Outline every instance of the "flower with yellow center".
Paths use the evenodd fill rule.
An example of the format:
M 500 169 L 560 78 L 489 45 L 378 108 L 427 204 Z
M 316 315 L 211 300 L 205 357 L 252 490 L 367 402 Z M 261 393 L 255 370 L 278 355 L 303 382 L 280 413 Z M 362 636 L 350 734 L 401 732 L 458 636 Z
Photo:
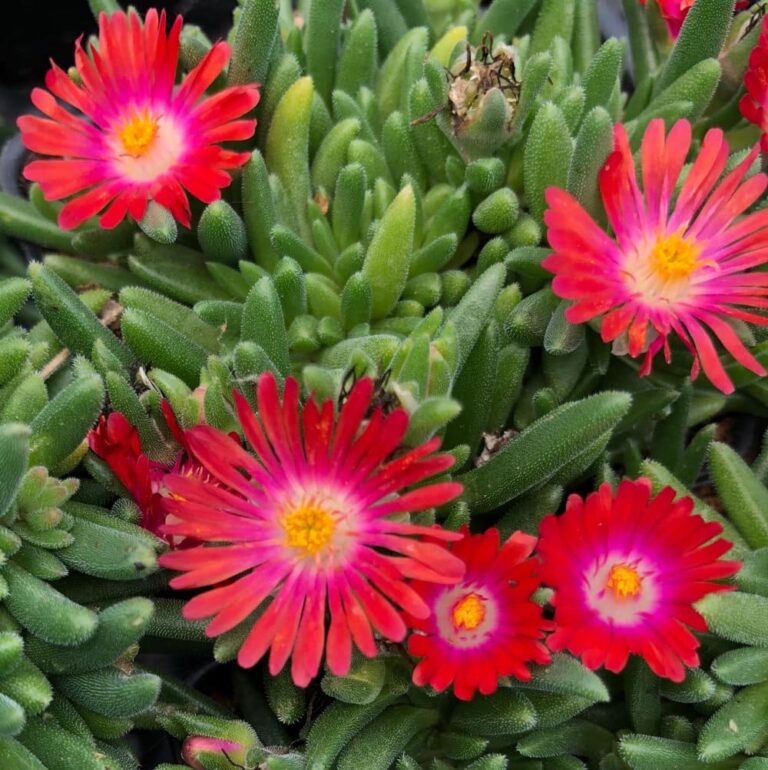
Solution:
M 452 613 L 452 618 L 454 625 L 457 630 L 463 628 L 470 631 L 475 629 L 482 624 L 486 614 L 485 604 L 485 600 L 476 593 L 470 593 L 459 600 L 454 607 Z
M 130 155 L 136 157 L 141 157 L 150 149 L 158 131 L 158 122 L 145 111 L 142 115 L 134 114 L 122 127 L 119 132 L 119 137 L 126 152 Z
M 25 146 L 39 157 L 31 161 L 22 172 L 27 179 L 38 183 L 47 201 L 66 200 L 57 219 L 63 229 L 75 228 L 96 215 L 102 227 L 112 229 L 126 218 L 142 221 L 150 200 L 163 207 L 185 228 L 192 225 L 189 195 L 207 204 L 221 198 L 221 189 L 231 183 L 233 170 L 249 161 L 252 153 L 230 150 L 226 145 L 251 139 L 257 123 L 249 114 L 259 101 L 259 86 L 254 83 L 233 86 L 208 94 L 209 88 L 228 65 L 231 50 L 224 40 L 213 44 L 197 64 L 179 78 L 179 56 L 183 19 L 179 16 L 169 26 L 166 12 L 150 9 L 143 20 L 135 10 L 98 14 L 98 41 L 75 44 L 75 77 L 54 63 L 45 78 L 46 88 L 34 88 L 30 98 L 41 115 L 23 115 L 17 120 Z
M 617 599 L 633 599 L 639 596 L 642 590 L 642 578 L 634 567 L 624 564 L 616 564 L 611 569 L 606 584 L 606 588 L 612 591 Z
M 547 515 L 539 525 L 538 555 L 541 581 L 553 591 L 552 598 L 554 630 L 546 642 L 553 652 L 567 651 L 580 658 L 589 670 L 604 667 L 615 674 L 623 670 L 632 654 L 643 658 L 655 675 L 680 682 L 685 679 L 686 669 L 700 665 L 697 650 L 700 643 L 692 631 L 705 632 L 708 626 L 694 604 L 709 594 L 733 587 L 720 581 L 738 571 L 740 563 L 719 559 L 731 549 L 731 543 L 718 537 L 723 530 L 719 523 L 705 522 L 695 511 L 692 497 L 677 498 L 676 490 L 667 486 L 654 495 L 649 478 L 620 481 L 615 488 L 606 482 L 584 499 L 575 494 L 569 496 L 564 513 Z
M 303 556 L 315 556 L 329 544 L 336 528 L 335 520 L 325 507 L 314 502 L 303 502 L 287 515 L 283 524 L 286 534 L 286 544 L 301 551 Z
M 607 232 L 568 191 L 552 187 L 547 190 L 547 239 L 553 253 L 544 259 L 541 266 L 553 273 L 552 290 L 557 297 L 569 302 L 564 317 L 574 325 L 598 320 L 603 341 L 613 343 L 613 353 L 643 359 L 639 375 L 649 375 L 655 357 L 662 353 L 666 363 L 671 363 L 676 337 L 691 354 L 691 377 L 695 379 L 702 370 L 712 384 L 727 394 L 734 391 L 734 384 L 722 358 L 724 352 L 757 376 L 766 376 L 765 367 L 747 348 L 737 329 L 741 323 L 767 325 L 768 271 L 759 269 L 768 262 L 768 221 L 763 210 L 752 210 L 768 188 L 768 175 L 751 171 L 760 149 L 756 146 L 729 171 L 730 150 L 722 129 L 709 129 L 690 158 L 693 136 L 691 123 L 681 119 L 667 132 L 660 118 L 649 123 L 637 154 L 623 125 L 614 127 L 614 148 L 599 173 L 600 195 L 609 226 Z
M 660 235 L 651 251 L 650 258 L 652 268 L 659 278 L 666 281 L 676 281 L 689 278 L 698 266 L 698 260 L 700 253 L 700 249 L 696 243 L 684 238 L 678 232 L 670 235 Z
M 413 673 L 413 682 L 418 686 L 430 686 L 440 692 L 452 685 L 456 698 L 469 701 L 478 690 L 483 696 L 494 692 L 503 678 L 510 677 L 525 681 L 531 678 L 530 663 L 545 664 L 551 660 L 543 641 L 547 625 L 541 607 L 530 598 L 538 588 L 537 561 L 532 555 L 536 538 L 516 531 L 503 544 L 497 529 L 493 527 L 482 533 L 473 535 L 465 525 L 460 532 L 464 537 L 450 548 L 467 566 L 465 579 L 456 585 L 441 585 L 415 581 L 413 586 L 432 610 L 427 618 L 408 617 L 408 623 L 414 630 L 408 641 L 408 652 L 419 660 Z
M 444 505 L 458 496 L 463 488 L 455 482 L 421 483 L 453 466 L 452 456 L 435 454 L 439 439 L 403 452 L 399 448 L 408 428 L 408 413 L 397 409 L 386 413 L 374 403 L 375 385 L 370 377 L 358 380 L 338 410 L 332 399 L 320 405 L 311 397 L 302 407 L 298 381 L 286 377 L 281 396 L 273 373 L 261 374 L 256 387 L 257 411 L 238 390 L 233 393 L 239 424 L 251 451 L 232 436 L 203 423 L 181 433 L 180 442 L 210 475 L 209 480 L 181 473 L 168 474 L 164 481 L 168 514 L 177 517 L 162 529 L 167 535 L 193 537 L 199 545 L 162 554 L 163 565 L 185 573 L 172 580 L 172 588 L 204 588 L 182 610 L 187 619 L 211 618 L 205 632 L 212 637 L 230 631 L 258 610 L 237 657 L 240 665 L 248 668 L 267 655 L 269 672 L 275 676 L 290 658 L 293 681 L 304 688 L 318 672 L 324 654 L 329 672 L 339 677 L 349 673 L 354 645 L 367 658 L 379 654 L 377 636 L 400 643 L 408 632 L 404 615 L 426 618 L 431 610 L 409 582 L 416 577 L 430 585 L 453 586 L 463 577 L 466 565 L 443 545 L 461 539 L 459 533 L 409 523 L 406 514 Z

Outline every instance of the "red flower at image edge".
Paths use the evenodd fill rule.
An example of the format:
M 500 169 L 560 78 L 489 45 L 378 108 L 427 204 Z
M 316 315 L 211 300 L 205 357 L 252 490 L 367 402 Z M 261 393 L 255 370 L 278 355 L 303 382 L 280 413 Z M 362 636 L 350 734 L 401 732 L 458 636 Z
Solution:
M 689 12 L 696 0 L 657 0 L 657 5 L 662 16 L 666 23 L 670 35 L 675 41 Z M 646 5 L 647 0 L 640 0 L 643 5 Z
M 121 412 L 113 412 L 108 415 L 102 415 L 94 429 L 89 434 L 89 448 L 99 457 L 104 460 L 118 479 L 134 499 L 142 514 L 141 526 L 160 537 L 159 527 L 165 519 L 159 487 L 162 478 L 168 471 L 168 467 L 151 460 L 142 452 L 138 432 Z
M 255 132 L 256 120 L 242 118 L 260 101 L 257 84 L 229 87 L 207 98 L 204 94 L 230 61 L 230 49 L 226 42 L 216 43 L 175 88 L 182 20 L 179 16 L 167 33 L 165 11 L 149 10 L 143 23 L 135 11 L 100 14 L 98 44 L 84 50 L 79 39 L 74 49 L 78 82 L 54 63 L 46 76 L 46 89 L 34 88 L 30 100 L 44 116 L 26 115 L 17 119 L 22 139 L 28 150 L 51 158 L 31 161 L 22 172 L 28 180 L 38 182 L 47 201 L 70 198 L 59 214 L 59 225 L 65 229 L 74 228 L 103 211 L 99 221 L 103 228 L 115 228 L 127 214 L 140 221 L 151 199 L 168 209 L 181 224 L 190 227 L 191 215 L 187 192 L 207 204 L 219 199 L 221 189 L 232 183 L 229 171 L 244 164 L 251 155 L 222 148 L 219 143 L 249 139 Z
M 746 92 L 739 102 L 740 111 L 745 119 L 755 124 L 761 131 L 761 149 L 763 153 L 768 152 L 768 16 L 763 20 L 759 38 L 750 55 L 747 70 L 744 76 L 744 84 Z

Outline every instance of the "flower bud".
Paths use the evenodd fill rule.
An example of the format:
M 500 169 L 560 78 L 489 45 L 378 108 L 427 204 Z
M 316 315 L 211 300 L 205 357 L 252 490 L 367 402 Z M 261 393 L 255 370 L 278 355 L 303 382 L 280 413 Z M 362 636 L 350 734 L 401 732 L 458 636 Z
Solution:
M 218 755 L 232 763 L 240 764 L 242 760 L 243 748 L 240 743 L 223 739 L 200 736 L 189 736 L 184 742 L 182 748 L 182 758 L 190 767 L 196 770 L 207 770 L 212 766 L 210 760 L 203 765 L 200 760 L 213 759 L 213 756 Z

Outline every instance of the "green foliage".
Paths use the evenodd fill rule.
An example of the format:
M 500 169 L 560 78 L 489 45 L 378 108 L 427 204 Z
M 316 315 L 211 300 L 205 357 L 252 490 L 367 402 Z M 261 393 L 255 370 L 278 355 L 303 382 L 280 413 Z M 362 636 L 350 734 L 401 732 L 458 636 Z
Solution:
M 613 37 L 602 43 L 595 0 L 494 0 L 487 9 L 474 0 L 299 0 L 242 0 L 234 12 L 229 69 L 209 85 L 209 94 L 256 81 L 262 84 L 256 139 L 226 148 L 252 154 L 217 201 L 192 206 L 192 227 L 180 229 L 169 211 L 152 200 L 144 217 L 105 232 L 94 219 L 68 233 L 55 224 L 61 207 L 33 184 L 28 201 L 0 193 L 0 233 L 54 251 L 26 267 L 12 240 L 0 239 L 0 767 L 12 770 L 133 769 L 138 765 L 122 738 L 135 728 L 165 730 L 181 741 L 199 736 L 235 741 L 233 753 L 196 749 L 198 766 L 320 770 L 363 767 L 426 770 L 736 768 L 756 770 L 765 765 L 768 601 L 768 450 L 757 456 L 732 442 L 724 416 L 744 413 L 764 421 L 768 400 L 758 375 L 727 363 L 738 390 L 728 397 L 689 377 L 683 348 L 645 379 L 621 352 L 627 340 L 602 341 L 597 320 L 575 325 L 542 264 L 552 250 L 545 222 L 547 188 L 567 189 L 602 227 L 606 220 L 598 179 L 614 143 L 614 123 L 624 122 L 635 152 L 651 119 L 691 119 L 695 141 L 682 174 L 689 174 L 706 129 L 718 126 L 738 153 L 760 138 L 739 119 L 737 93 L 757 32 L 746 33 L 747 13 L 732 22 L 732 0 L 696 0 L 674 44 L 655 4 L 624 0 L 629 48 Z M 596 672 L 562 652 L 527 681 L 504 677 L 495 693 L 466 702 L 410 684 L 413 663 L 398 645 L 384 646 L 376 658 L 357 657 L 344 677 L 325 672 L 305 690 L 294 685 L 287 665 L 279 675 L 238 671 L 230 693 L 228 667 L 215 674 L 218 700 L 133 660 L 139 650 L 174 655 L 211 655 L 203 621 L 187 622 L 157 558 L 169 546 L 140 527 L 143 512 L 105 462 L 88 451 L 87 435 L 102 412 L 121 411 L 138 431 L 143 453 L 167 468 L 184 459 L 161 413 L 165 399 L 184 428 L 203 422 L 225 431 L 239 431 L 231 397 L 236 387 L 254 404 L 254 385 L 264 371 L 300 380 L 303 397 L 338 400 L 350 372 L 382 378 L 381 402 L 411 415 L 403 445 L 412 448 L 435 436 L 457 461 L 440 479 L 465 485 L 460 502 L 418 515 L 418 523 L 537 534 L 542 517 L 559 511 L 566 496 L 639 475 L 694 498 L 696 514 L 721 525 L 733 548 L 724 558 L 744 561 L 733 591 L 708 595 L 695 605 L 709 627 L 701 637 L 700 662 L 679 684 L 661 680 L 636 656 L 619 675 Z M 212 46 L 200 29 L 187 25 L 181 30 L 181 72 L 197 67 Z M 232 662 L 256 614 L 215 641 L 214 658 Z M 768 348 L 760 329 L 738 322 L 733 329 L 763 363 Z M 93 12 L 118 10 L 113 0 L 91 0 Z
M 589 446 L 615 427 L 630 407 L 631 400 L 626 393 L 602 393 L 583 400 L 562 405 L 538 420 L 504 447 L 490 462 L 459 477 L 465 487 L 464 497 L 475 513 L 487 512 L 551 479 L 569 463 L 577 459 Z

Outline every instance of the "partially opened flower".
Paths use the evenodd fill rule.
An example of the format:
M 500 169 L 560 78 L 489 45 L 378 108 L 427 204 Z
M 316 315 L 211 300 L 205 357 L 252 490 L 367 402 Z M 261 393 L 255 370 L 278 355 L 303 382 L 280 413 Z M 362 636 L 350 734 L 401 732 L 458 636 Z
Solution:
M 329 670 L 340 676 L 349 671 L 353 643 L 368 657 L 378 653 L 374 632 L 389 640 L 402 641 L 407 629 L 398 608 L 423 619 L 430 609 L 405 578 L 451 584 L 463 576 L 464 563 L 438 543 L 421 540 L 426 533 L 434 540 L 451 541 L 459 534 L 411 524 L 405 514 L 445 504 L 462 492 L 460 484 L 444 481 L 401 491 L 451 467 L 453 457 L 433 454 L 440 442 L 436 439 L 406 453 L 399 450 L 409 422 L 407 413 L 399 409 L 385 415 L 378 406 L 371 415 L 373 381 L 358 380 L 337 416 L 332 400 L 318 406 L 312 398 L 301 408 L 297 381 L 288 377 L 281 402 L 273 374 L 263 374 L 257 384 L 258 417 L 241 394 L 235 393 L 238 418 L 252 455 L 232 437 L 203 424 L 186 431 L 186 445 L 219 486 L 180 475 L 168 475 L 163 482 L 172 496 L 165 505 L 180 521 L 164 526 L 169 534 L 193 537 L 207 544 L 162 555 L 162 566 L 186 572 L 170 583 L 177 589 L 207 588 L 185 605 L 184 616 L 189 619 L 212 618 L 205 632 L 214 637 L 235 627 L 259 608 L 260 612 L 239 652 L 238 661 L 244 667 L 252 666 L 269 651 L 269 671 L 275 675 L 292 655 L 292 677 L 302 687 L 318 672 L 324 649 Z M 326 633 L 326 611 L 331 621 Z
M 699 642 L 690 629 L 704 633 L 707 624 L 692 604 L 712 592 L 727 590 L 733 586 L 712 582 L 733 575 L 740 567 L 740 562 L 719 560 L 731 547 L 731 543 L 719 537 L 722 527 L 693 514 L 693 500 L 688 496 L 675 500 L 675 491 L 668 486 L 652 498 L 650 480 L 622 481 L 615 494 L 607 483 L 584 500 L 576 494 L 569 496 L 564 515 L 547 517 L 541 522 L 538 552 L 542 560 L 541 581 L 554 589 L 555 631 L 547 640 L 551 650 L 567 650 L 580 657 L 587 667 L 622 671 L 631 653 L 643 657 L 655 674 L 678 682 L 684 679 L 686 666 L 697 667 Z
M 462 540 L 452 545 L 451 553 L 467 564 L 463 580 L 453 586 L 415 581 L 412 585 L 432 611 L 428 618 L 408 618 L 415 631 L 408 639 L 409 653 L 421 659 L 413 672 L 413 682 L 419 686 L 429 685 L 441 692 L 452 684 L 456 696 L 463 700 L 470 700 L 477 690 L 486 695 L 496 691 L 500 677 L 511 676 L 523 681 L 531 678 L 530 663 L 548 663 L 551 657 L 542 641 L 548 624 L 543 618 L 541 606 L 532 601 L 531 596 L 539 586 L 536 560 L 530 557 L 536 542 L 535 538 L 520 532 L 515 533 L 499 548 L 499 530 L 492 528 L 481 534 L 473 535 L 464 527 Z
M 138 431 L 121 412 L 115 412 L 101 416 L 95 428 L 88 435 L 90 449 L 107 464 L 135 501 L 141 513 L 140 525 L 159 537 L 167 540 L 169 544 L 177 546 L 186 538 L 169 536 L 161 530 L 168 517 L 164 480 L 170 472 L 201 479 L 205 483 L 213 483 L 207 471 L 191 457 L 185 442 L 185 435 L 178 424 L 169 404 L 163 401 L 162 408 L 170 432 L 180 445 L 180 449 L 172 462 L 165 464 L 150 459 L 143 451 Z
M 165 13 L 150 9 L 143 23 L 135 11 L 100 14 L 98 45 L 84 50 L 79 39 L 74 50 L 78 83 L 54 63 L 46 76 L 46 89 L 34 88 L 31 101 L 46 117 L 24 116 L 17 120 L 25 146 L 33 152 L 57 158 L 31 161 L 24 169 L 25 178 L 39 183 L 48 201 L 72 197 L 61 210 L 58 224 L 68 230 L 105 210 L 99 221 L 104 228 L 116 227 L 128 213 L 137 220 L 143 217 L 150 199 L 167 208 L 185 227 L 190 225 L 190 210 L 187 192 L 207 204 L 220 198 L 220 189 L 232 182 L 228 171 L 245 163 L 251 154 L 222 149 L 220 142 L 249 139 L 255 131 L 255 120 L 241 118 L 258 103 L 259 93 L 257 84 L 228 88 L 206 99 L 203 94 L 229 62 L 230 51 L 227 43 L 217 42 L 175 89 L 182 19 L 178 16 L 168 33 Z
M 657 5 L 661 14 L 665 21 L 670 35 L 673 39 L 677 39 L 683 23 L 688 13 L 695 3 L 695 0 L 657 0 Z M 644 6 L 648 0 L 640 0 Z
M 102 415 L 94 429 L 88 435 L 90 449 L 105 462 L 134 499 L 141 512 L 141 525 L 146 529 L 161 537 L 159 529 L 166 519 L 159 487 L 163 477 L 168 470 L 167 466 L 149 459 L 142 451 L 138 431 L 121 412 L 113 412 L 108 415 Z
M 243 752 L 243 748 L 240 743 L 225 739 L 202 736 L 189 736 L 184 741 L 181 751 L 182 758 L 187 765 L 195 770 L 206 770 L 206 767 L 210 767 L 210 758 L 207 764 L 201 764 L 201 758 L 222 757 L 233 767 L 239 767 L 235 762 Z
M 761 138 L 761 148 L 764 153 L 768 151 L 768 16 L 763 19 L 758 41 L 750 54 L 748 67 L 744 77 L 744 84 L 746 91 L 739 104 L 741 113 L 746 119 L 759 127 L 762 133 Z
M 760 376 L 766 371 L 745 346 L 734 327 L 733 320 L 765 325 L 768 319 L 762 311 L 768 306 L 768 273 L 750 270 L 768 262 L 768 210 L 745 214 L 766 190 L 768 179 L 764 173 L 748 174 L 758 152 L 757 147 L 721 180 L 730 156 L 727 143 L 720 129 L 709 130 L 677 193 L 676 188 L 691 145 L 691 126 L 685 119 L 677 122 L 666 137 L 663 120 L 651 121 L 643 138 L 641 154 L 642 190 L 638 181 L 625 127 L 615 127 L 615 148 L 602 169 L 599 180 L 602 199 L 615 239 L 606 234 L 569 192 L 556 188 L 548 188 L 546 218 L 549 242 L 554 251 L 542 264 L 555 275 L 552 286 L 557 296 L 574 301 L 565 314 L 575 324 L 601 318 L 602 339 L 615 342 L 615 348 L 634 357 L 645 355 L 640 374 L 649 374 L 654 356 L 663 349 L 667 362 L 671 359 L 669 336 L 677 335 L 693 355 L 692 378 L 697 376 L 700 366 L 714 385 L 727 393 L 734 387 L 719 357 L 713 336 L 737 362 Z

